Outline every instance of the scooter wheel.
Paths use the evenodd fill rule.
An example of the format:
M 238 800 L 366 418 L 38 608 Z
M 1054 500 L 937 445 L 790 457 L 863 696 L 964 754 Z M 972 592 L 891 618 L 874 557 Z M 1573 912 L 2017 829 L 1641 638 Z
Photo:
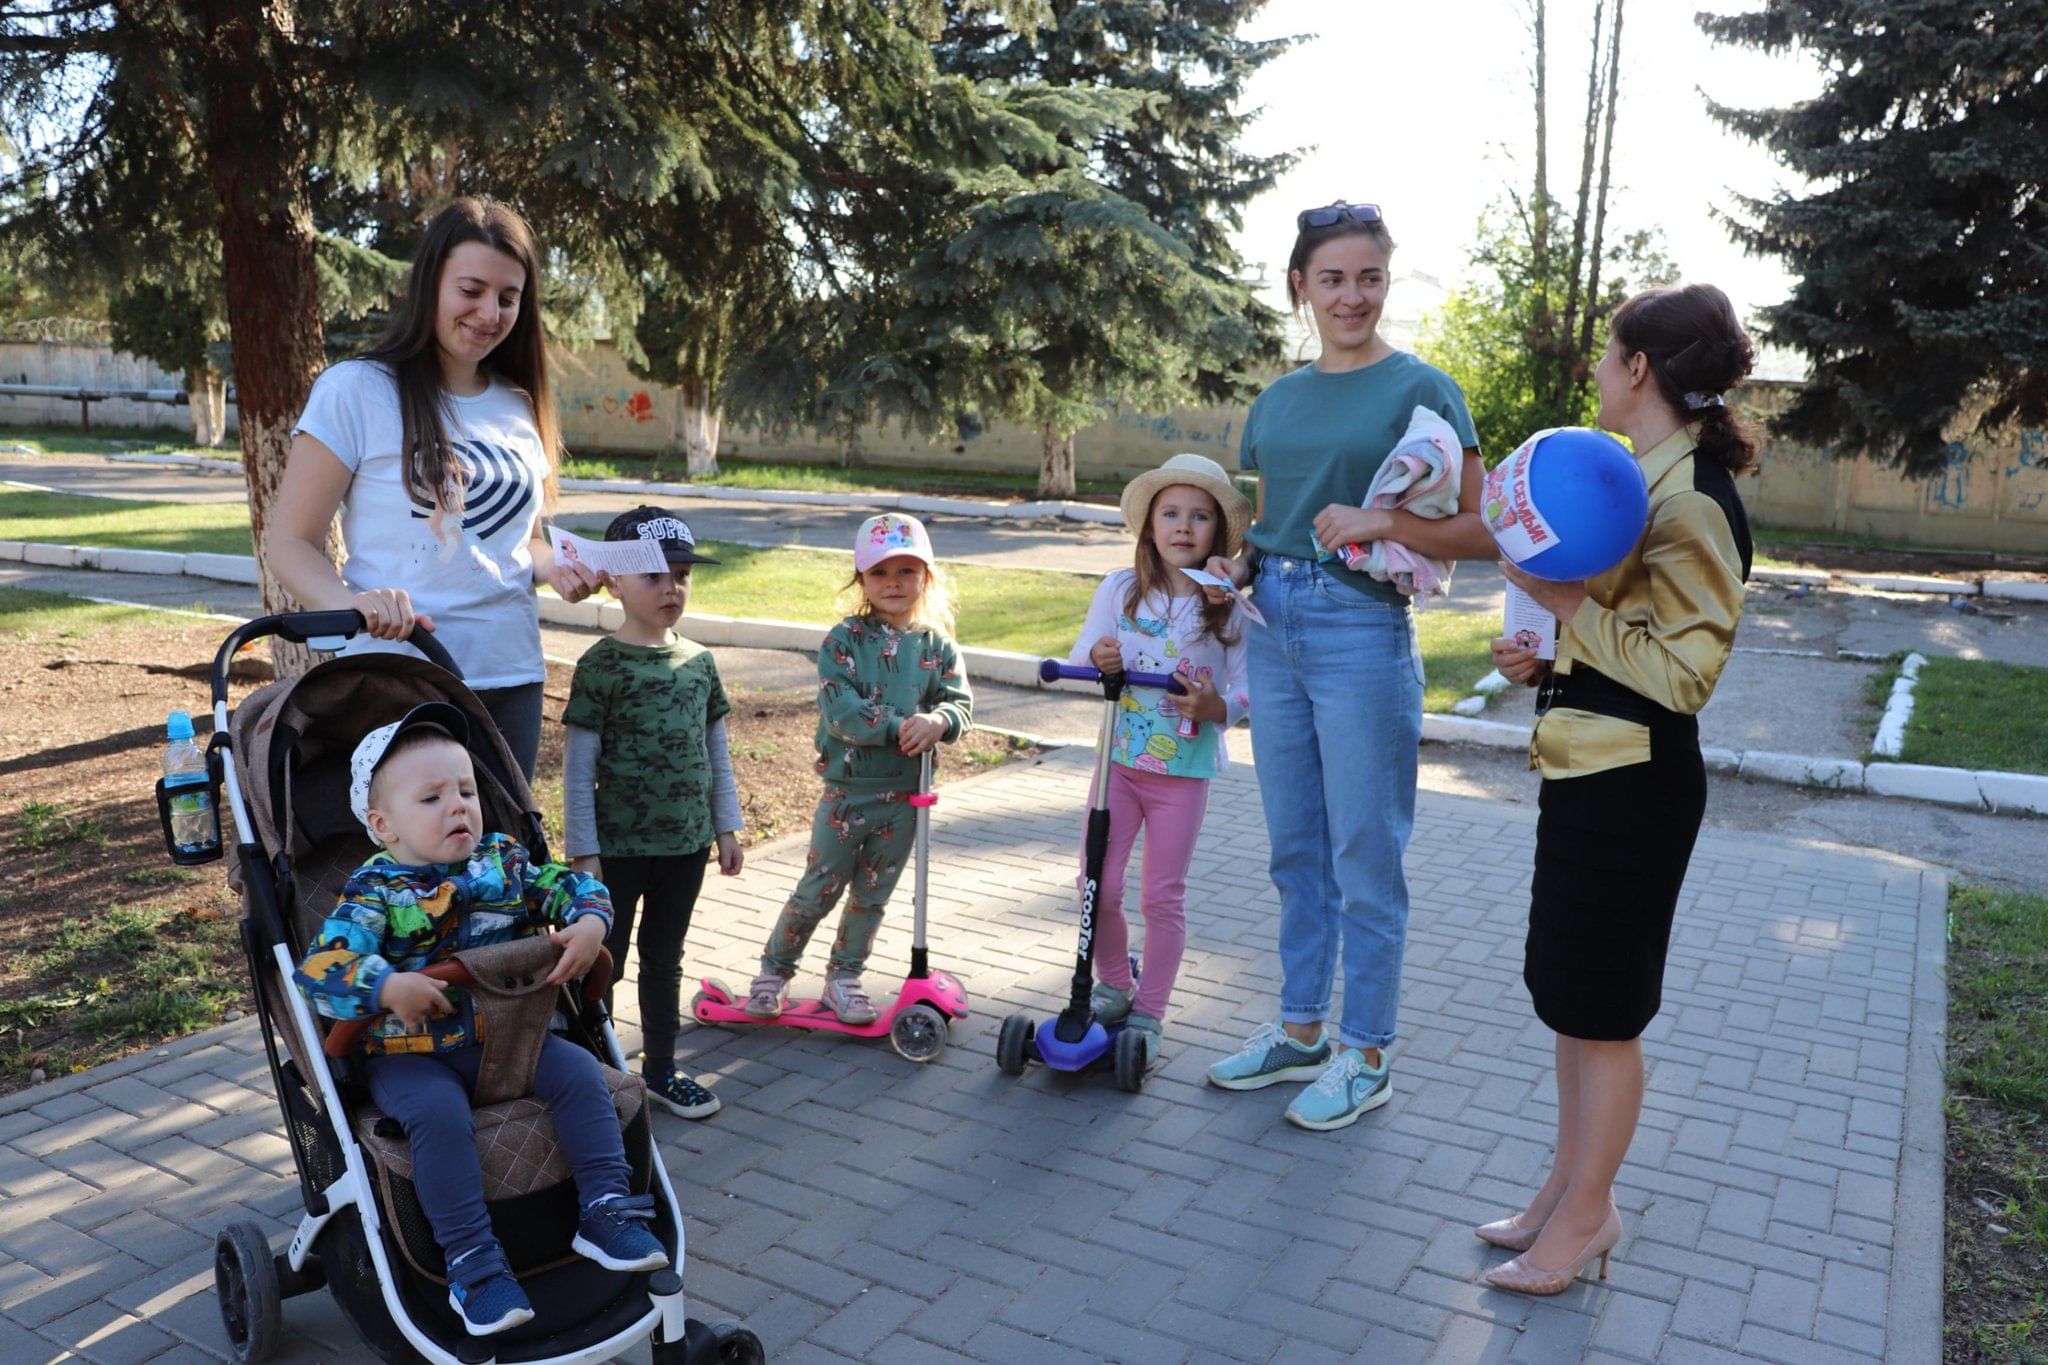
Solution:
M 690 1012 L 692 1017 L 702 1022 L 705 1018 L 703 1007 L 709 1004 L 730 1004 L 733 999 L 731 989 L 722 981 L 714 978 L 705 980 L 704 986 L 692 996 Z
M 1135 1093 L 1142 1089 L 1146 1072 L 1146 1052 L 1143 1038 L 1137 1030 L 1126 1028 L 1117 1036 L 1114 1054 L 1115 1079 L 1122 1090 Z
M 929 1062 L 939 1055 L 949 1040 L 949 1024 L 944 1015 L 930 1005 L 919 1003 L 899 1013 L 891 1026 L 890 1041 L 893 1048 L 907 1060 L 920 1063 Z
M 1007 1016 L 1000 1029 L 996 1052 L 998 1068 L 1004 1074 L 1014 1076 L 1021 1075 L 1026 1068 L 1026 1046 L 1032 1032 L 1031 1020 L 1025 1015 Z

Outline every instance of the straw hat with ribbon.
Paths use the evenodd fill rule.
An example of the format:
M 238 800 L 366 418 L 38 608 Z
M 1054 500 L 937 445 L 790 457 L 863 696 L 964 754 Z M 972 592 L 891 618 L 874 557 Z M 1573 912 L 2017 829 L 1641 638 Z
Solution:
M 1214 497 L 1224 517 L 1224 538 L 1216 553 L 1229 557 L 1237 555 L 1252 515 L 1252 506 L 1217 462 L 1199 454 L 1183 453 L 1172 456 L 1159 467 L 1142 474 L 1128 484 L 1119 501 L 1125 524 L 1136 534 L 1141 533 L 1155 497 L 1160 490 L 1177 484 L 1198 487 Z

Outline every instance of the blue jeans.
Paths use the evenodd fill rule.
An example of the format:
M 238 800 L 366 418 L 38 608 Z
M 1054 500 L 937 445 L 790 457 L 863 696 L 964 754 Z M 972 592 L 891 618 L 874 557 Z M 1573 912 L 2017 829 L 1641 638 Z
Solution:
M 1248 627 L 1248 667 L 1255 757 L 1271 852 L 1270 872 L 1280 899 L 1281 1018 L 1295 1024 L 1328 1019 L 1341 940 L 1345 987 L 1338 1036 L 1348 1047 L 1379 1048 L 1395 1040 L 1408 907 L 1402 858 L 1413 827 L 1421 721 L 1422 665 L 1410 610 L 1363 596 L 1332 581 L 1329 571 L 1308 561 L 1268 555 L 1260 563 L 1255 600 L 1268 625 Z
M 381 1056 L 368 1059 L 369 1084 L 374 1102 L 403 1126 L 412 1149 L 415 1192 L 447 1262 L 452 1263 L 464 1253 L 497 1243 L 484 1198 L 470 1100 L 483 1048 L 475 1046 L 448 1053 Z M 559 1144 L 572 1169 L 582 1207 L 606 1196 L 630 1195 L 630 1172 L 616 1112 L 596 1059 L 580 1047 L 550 1033 L 543 1046 L 534 1079 L 533 1094 L 549 1103 Z

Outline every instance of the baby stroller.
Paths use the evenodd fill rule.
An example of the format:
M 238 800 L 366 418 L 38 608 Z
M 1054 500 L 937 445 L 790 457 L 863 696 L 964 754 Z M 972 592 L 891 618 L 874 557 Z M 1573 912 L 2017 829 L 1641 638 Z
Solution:
M 233 816 L 237 844 L 230 879 L 244 897 L 241 929 L 266 1053 L 301 1185 L 305 1214 L 286 1251 L 274 1255 L 261 1227 L 245 1220 L 221 1229 L 216 1242 L 216 1284 L 222 1318 L 237 1360 L 260 1361 L 280 1343 L 282 1300 L 326 1287 L 373 1352 L 390 1362 L 599 1362 L 650 1339 L 655 1365 L 762 1361 L 759 1339 L 733 1323 L 707 1325 L 686 1316 L 682 1277 L 684 1238 L 676 1196 L 654 1141 L 642 1083 L 630 1075 L 602 1002 L 611 964 L 603 957 L 577 992 L 545 988 L 546 961 L 462 956 L 431 971 L 470 991 L 483 1018 L 515 1021 L 486 1030 L 484 1073 L 498 1072 L 491 1095 L 480 1076 L 475 1123 L 492 1223 L 538 1315 L 530 1323 L 489 1337 L 471 1337 L 449 1304 L 443 1259 L 418 1202 L 404 1132 L 372 1105 L 354 1042 L 363 1027 L 320 1019 L 292 983 L 292 969 L 350 873 L 375 850 L 348 809 L 349 758 L 360 736 L 428 699 L 453 703 L 468 716 L 485 828 L 519 838 L 539 861 L 547 858 L 539 813 L 512 756 L 445 650 L 424 632 L 412 642 L 434 662 L 392 653 L 335 658 L 253 693 L 229 718 L 228 663 L 243 644 L 272 634 L 329 651 L 364 627 L 360 614 L 344 610 L 265 617 L 238 626 L 220 647 L 211 674 L 215 727 L 208 767 Z M 670 1269 L 635 1273 L 611 1272 L 569 1250 L 578 1215 L 575 1190 L 544 1104 L 527 1094 L 538 1038 L 550 1022 L 607 1067 L 637 1194 L 655 1195 L 654 1233 L 669 1254 Z M 489 954 L 553 954 L 541 936 L 482 950 Z M 508 1039 L 496 1061 L 489 1051 L 501 1035 Z

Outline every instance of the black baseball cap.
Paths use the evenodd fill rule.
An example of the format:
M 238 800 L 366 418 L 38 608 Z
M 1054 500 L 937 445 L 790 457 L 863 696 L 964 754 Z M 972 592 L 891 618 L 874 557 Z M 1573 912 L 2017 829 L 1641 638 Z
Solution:
M 657 542 L 670 565 L 720 562 L 695 552 L 695 537 L 684 521 L 664 509 L 643 504 L 617 517 L 608 525 L 604 537 L 606 541 L 650 540 Z

